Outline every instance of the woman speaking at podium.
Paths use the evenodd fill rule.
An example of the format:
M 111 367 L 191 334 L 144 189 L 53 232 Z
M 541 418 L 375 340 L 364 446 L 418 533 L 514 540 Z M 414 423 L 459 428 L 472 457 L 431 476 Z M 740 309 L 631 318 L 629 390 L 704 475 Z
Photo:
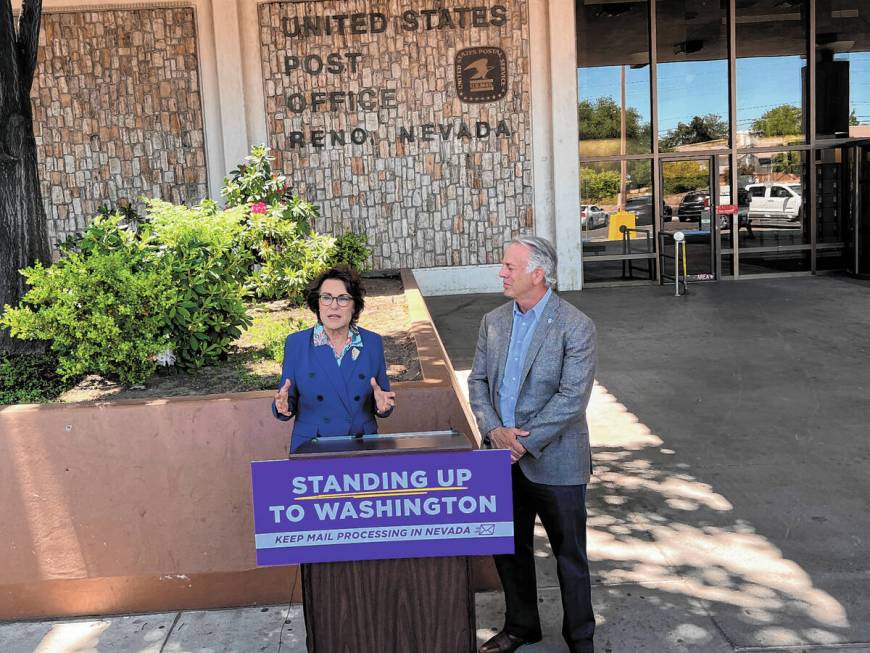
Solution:
M 316 326 L 289 335 L 285 342 L 282 377 L 272 405 L 273 415 L 285 422 L 294 416 L 290 452 L 314 437 L 355 436 L 377 433 L 376 417 L 387 417 L 395 406 L 395 393 L 389 391 L 382 336 L 357 326 L 357 320 L 364 307 L 364 290 L 359 274 L 349 266 L 337 266 L 327 270 L 310 283 L 306 291 L 307 304 L 317 317 Z

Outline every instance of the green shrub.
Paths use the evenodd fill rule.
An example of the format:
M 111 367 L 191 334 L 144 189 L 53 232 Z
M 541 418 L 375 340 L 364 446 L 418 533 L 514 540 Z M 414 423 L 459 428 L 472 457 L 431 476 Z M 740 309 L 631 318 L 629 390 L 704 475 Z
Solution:
M 222 195 L 230 207 L 260 202 L 270 205 L 277 202 L 287 202 L 292 200 L 293 194 L 285 176 L 273 172 L 272 167 L 274 157 L 269 156 L 270 149 L 264 145 L 253 145 L 250 155 L 245 157 L 244 162 L 231 172 L 229 177 L 225 178 Z
M 144 228 L 155 235 L 160 243 L 170 249 L 181 243 L 194 239 L 222 250 L 235 248 L 242 232 L 246 211 L 241 207 L 222 211 L 214 202 L 207 200 L 194 207 L 174 204 L 160 200 L 152 199 L 146 202 L 146 216 L 147 224 Z
M 174 345 L 164 317 L 172 304 L 175 293 L 170 277 L 151 262 L 151 247 L 130 230 L 119 225 L 120 216 L 98 216 L 82 236 L 66 243 L 64 257 L 47 269 L 39 263 L 22 271 L 30 288 L 17 308 L 6 306 L 0 324 L 9 328 L 13 337 L 47 341 L 58 358 L 58 374 L 65 380 L 86 374 L 98 374 L 130 384 L 140 383 L 154 372 L 157 354 Z
M 367 246 L 367 238 L 365 234 L 355 234 L 351 232 L 347 232 L 336 239 L 335 248 L 329 259 L 328 264 L 330 267 L 341 264 L 345 264 L 350 266 L 361 272 L 369 269 L 368 263 L 371 255 L 371 251 Z
M 186 371 L 199 368 L 225 356 L 250 320 L 245 311 L 243 282 L 251 266 L 252 255 L 240 245 L 244 209 L 221 211 L 211 201 L 191 208 L 154 200 L 147 202 L 147 216 L 137 233 L 124 225 L 122 215 L 98 216 L 82 236 L 66 241 L 61 259 L 49 269 L 38 265 L 23 271 L 31 287 L 18 309 L 8 308 L 2 320 L 16 338 L 48 340 L 59 361 L 58 373 L 65 379 L 92 372 L 130 384 L 140 383 L 154 373 L 157 364 L 175 364 Z
M 192 208 L 152 200 L 147 203 L 154 263 L 170 279 L 175 292 L 172 304 L 165 317 L 175 347 L 173 353 L 174 363 L 185 370 L 197 369 L 225 356 L 233 342 L 250 323 L 245 310 L 243 280 L 250 266 L 251 254 L 239 244 L 243 231 L 240 219 L 245 212 L 240 209 L 221 211 L 211 202 Z
M 51 353 L 38 353 L 10 354 L 0 351 L 0 405 L 9 405 L 23 403 L 42 403 L 54 400 L 74 384 L 69 381 L 64 381 L 56 372 L 58 364 L 56 356 Z
M 292 303 L 298 304 L 302 301 L 304 288 L 314 277 L 327 268 L 335 247 L 334 237 L 313 233 L 307 237 L 293 237 L 293 232 L 285 226 L 277 227 L 273 224 L 261 223 L 251 231 L 251 235 L 267 233 L 273 234 L 271 239 L 262 239 L 258 247 L 261 254 L 261 262 L 249 277 L 248 288 L 257 297 L 265 299 L 274 299 L 285 298 Z M 274 233 L 281 233 L 281 237 L 275 237 Z
M 229 207 L 243 207 L 246 213 L 241 221 L 242 230 L 238 237 L 239 247 L 250 252 L 253 258 L 246 280 L 246 286 L 253 296 L 263 299 L 288 298 L 291 302 L 299 303 L 305 285 L 325 268 L 340 263 L 347 263 L 359 269 L 366 269 L 370 253 L 364 236 L 346 234 L 338 239 L 312 232 L 311 226 L 318 213 L 316 206 L 293 193 L 285 177 L 275 172 L 269 148 L 259 145 L 253 147 L 250 154 L 225 180 L 222 193 Z
M 319 216 L 319 210 L 317 206 L 295 194 L 289 202 L 284 205 L 277 205 L 283 209 L 283 218 L 293 220 L 298 226 L 300 233 L 305 234 L 311 233 L 313 221 Z
M 311 231 L 313 221 L 319 214 L 316 206 L 293 193 L 285 176 L 274 172 L 272 168 L 274 157 L 269 156 L 270 149 L 263 145 L 255 145 L 242 163 L 225 178 L 222 193 L 228 207 L 250 206 L 253 213 L 263 214 L 268 210 L 279 214 L 283 219 L 294 222 L 301 234 L 306 235 Z

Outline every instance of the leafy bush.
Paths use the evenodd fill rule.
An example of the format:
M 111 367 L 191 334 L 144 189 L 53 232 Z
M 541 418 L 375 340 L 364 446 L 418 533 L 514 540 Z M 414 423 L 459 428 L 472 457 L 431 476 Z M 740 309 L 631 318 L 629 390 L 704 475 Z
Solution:
M 171 281 L 175 294 L 172 304 L 165 317 L 175 347 L 173 351 L 174 363 L 186 370 L 196 369 L 225 356 L 233 342 L 250 323 L 244 304 L 244 290 L 241 284 L 251 259 L 250 253 L 238 245 L 242 232 L 239 218 L 245 213 L 241 210 L 219 211 L 213 202 L 190 208 L 151 199 L 148 203 L 148 213 L 156 264 Z
M 51 401 L 70 388 L 73 384 L 61 378 L 56 371 L 58 363 L 56 356 L 50 353 L 36 354 L 32 353 L 18 354 L 8 354 L 0 351 L 0 405 L 8 405 L 22 403 L 41 403 Z
M 31 287 L 17 308 L 7 307 L 0 319 L 0 328 L 7 326 L 14 337 L 47 341 L 58 360 L 57 374 L 65 381 L 86 374 L 97 374 L 129 384 L 140 383 L 153 374 L 158 363 L 193 370 L 223 357 L 250 322 L 243 301 L 247 293 L 266 299 L 286 298 L 299 303 L 305 285 L 330 264 L 347 263 L 363 269 L 370 255 L 364 236 L 347 234 L 338 239 L 310 231 L 318 208 L 292 192 L 284 176 L 273 172 L 268 148 L 258 145 L 225 182 L 226 211 L 209 199 L 192 208 L 155 200 L 145 201 L 145 213 L 141 217 L 128 203 L 110 214 L 108 208 L 101 212 L 82 235 L 69 238 L 60 246 L 62 258 L 49 269 L 38 265 L 21 271 Z M 282 327 L 281 342 L 289 331 Z
M 311 232 L 311 224 L 318 215 L 317 207 L 293 193 L 285 177 L 273 171 L 274 158 L 270 156 L 269 148 L 258 144 L 252 148 L 251 153 L 227 178 L 222 193 L 229 207 L 246 207 L 248 211 L 239 240 L 242 247 L 250 251 L 255 257 L 246 285 L 254 296 L 264 299 L 277 299 L 287 296 L 291 302 L 300 302 L 302 290 L 309 281 L 327 267 L 342 263 L 348 264 L 360 270 L 366 270 L 371 255 L 365 235 L 347 233 L 337 239 Z
M 170 249 L 181 243 L 194 239 L 219 249 L 230 249 L 236 246 L 242 231 L 246 212 L 242 207 L 225 211 L 220 209 L 213 201 L 205 200 L 197 206 L 191 207 L 169 203 L 161 200 L 151 199 L 146 202 L 146 214 L 147 226 L 143 228 L 154 234 L 162 245 Z
M 154 372 L 157 354 L 173 345 L 164 317 L 172 304 L 175 292 L 170 277 L 151 262 L 149 243 L 140 239 L 130 230 L 119 226 L 120 216 L 98 217 L 82 236 L 66 243 L 64 257 L 47 269 L 39 263 L 22 271 L 30 287 L 17 308 L 6 306 L 0 324 L 9 328 L 13 337 L 48 341 L 59 359 L 58 374 L 65 380 L 91 373 L 119 379 L 126 384 L 138 384 Z
M 318 208 L 293 192 L 285 176 L 274 172 L 272 168 L 274 157 L 269 156 L 270 149 L 263 145 L 255 145 L 242 164 L 230 173 L 230 177 L 225 179 L 222 194 L 229 208 L 240 206 L 251 206 L 253 213 L 264 213 L 269 210 L 274 213 L 279 213 L 283 219 L 294 222 L 301 234 L 306 235 L 311 231 L 312 222 L 318 215 Z
M 365 234 L 355 234 L 350 231 L 336 238 L 334 250 L 328 261 L 328 266 L 333 266 L 341 264 L 345 264 L 350 266 L 361 272 L 369 269 L 368 262 L 371 255 L 371 251 L 367 246 L 367 238 Z
M 130 384 L 140 383 L 154 373 L 158 360 L 163 364 L 176 364 L 184 370 L 195 369 L 223 357 L 250 321 L 246 314 L 242 282 L 250 266 L 251 254 L 240 246 L 244 209 L 222 212 L 212 202 L 191 208 L 154 200 L 147 202 L 147 218 L 138 233 L 124 225 L 122 215 L 98 216 L 82 236 L 66 241 L 61 259 L 49 269 L 38 265 L 23 271 L 31 288 L 17 309 L 8 308 L 2 320 L 15 337 L 49 341 L 59 360 L 58 372 L 65 379 L 92 372 Z
M 293 196 L 292 191 L 284 176 L 273 172 L 272 165 L 274 158 L 269 156 L 270 149 L 264 145 L 253 145 L 250 155 L 245 157 L 244 162 L 231 172 L 229 178 L 225 178 L 222 193 L 229 207 L 262 202 L 270 205 L 277 202 L 289 202 Z
M 265 299 L 287 298 L 291 303 L 300 303 L 306 284 L 327 267 L 335 249 L 335 237 L 313 233 L 306 237 L 300 237 L 294 225 L 273 214 L 252 219 L 245 235 L 246 240 L 259 259 L 248 280 L 248 288 L 255 296 Z
M 313 277 L 328 266 L 335 248 L 335 239 L 312 232 L 311 225 L 318 214 L 317 207 L 292 192 L 285 176 L 273 171 L 274 158 L 269 155 L 269 148 L 259 145 L 253 147 L 250 155 L 227 177 L 222 193 L 229 207 L 243 208 L 245 212 L 238 237 L 239 246 L 254 256 L 246 278 L 246 286 L 253 296 L 264 299 L 275 299 L 287 297 L 293 302 L 299 302 L 303 288 Z

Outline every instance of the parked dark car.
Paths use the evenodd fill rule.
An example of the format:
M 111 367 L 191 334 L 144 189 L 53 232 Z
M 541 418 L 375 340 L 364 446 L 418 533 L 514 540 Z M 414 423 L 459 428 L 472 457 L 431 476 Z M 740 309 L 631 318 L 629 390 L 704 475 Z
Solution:
M 705 209 L 709 209 L 709 194 L 701 191 L 690 191 L 684 195 L 679 205 L 677 215 L 679 221 L 689 221 L 700 222 L 702 213 Z
M 628 199 L 625 205 L 625 211 L 633 213 L 636 215 L 638 225 L 648 225 L 652 224 L 652 195 L 642 195 L 633 197 Z M 673 212 L 670 206 L 662 202 L 662 215 L 665 222 L 671 221 L 673 216 Z

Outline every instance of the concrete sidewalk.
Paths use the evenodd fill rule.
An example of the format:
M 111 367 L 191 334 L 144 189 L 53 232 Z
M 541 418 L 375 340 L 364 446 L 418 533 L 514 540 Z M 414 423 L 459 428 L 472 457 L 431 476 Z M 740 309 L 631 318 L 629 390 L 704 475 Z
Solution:
M 618 652 L 739 651 L 870 651 L 870 284 L 843 278 L 822 277 L 760 280 L 692 285 L 688 296 L 674 297 L 670 288 L 652 287 L 590 290 L 562 295 L 591 316 L 598 326 L 600 361 L 595 390 L 589 410 L 596 473 L 589 489 L 589 546 L 599 627 L 596 636 L 598 650 Z M 505 300 L 493 295 L 430 299 L 429 306 L 456 369 L 468 374 L 481 315 Z M 540 541 L 539 579 L 549 643 L 526 650 L 561 651 L 557 586 L 545 540 Z M 481 608 L 479 624 L 500 627 L 500 617 Z
M 562 295 L 593 317 L 599 329 L 600 359 L 598 382 L 589 408 L 596 472 L 589 494 L 589 548 L 594 579 L 593 596 L 598 619 L 597 650 L 604 653 L 799 651 L 870 653 L 870 360 L 870 284 L 832 277 L 693 284 L 690 296 L 675 299 L 667 287 L 602 289 Z M 161 652 L 304 651 L 304 626 L 299 605 L 0 625 L 0 652 L 145 651 Z M 439 331 L 460 375 L 468 375 L 480 316 L 505 300 L 496 294 L 428 299 Z M 546 634 L 544 642 L 522 649 L 523 653 L 564 653 L 555 567 L 545 536 L 537 544 L 541 612 Z M 479 641 L 487 639 L 501 624 L 503 606 L 498 592 L 477 595 Z

